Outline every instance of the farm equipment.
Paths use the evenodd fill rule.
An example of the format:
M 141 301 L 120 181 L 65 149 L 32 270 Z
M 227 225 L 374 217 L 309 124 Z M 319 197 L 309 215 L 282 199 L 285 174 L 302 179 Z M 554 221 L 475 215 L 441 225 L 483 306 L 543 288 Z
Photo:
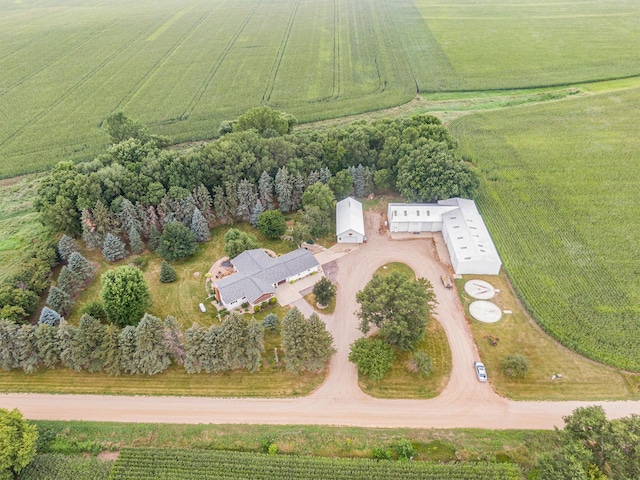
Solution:
M 499 338 L 491 335 L 486 335 L 485 338 L 487 338 L 492 346 L 494 346 L 494 347 L 498 345 Z
M 449 289 L 453 288 L 453 282 L 450 276 L 448 275 L 442 275 L 441 277 L 441 281 L 444 287 L 448 288 Z

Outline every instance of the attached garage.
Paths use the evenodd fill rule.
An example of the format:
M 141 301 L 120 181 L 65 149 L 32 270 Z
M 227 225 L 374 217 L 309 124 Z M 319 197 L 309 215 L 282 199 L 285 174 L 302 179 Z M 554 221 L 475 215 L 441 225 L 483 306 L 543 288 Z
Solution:
M 336 235 L 338 243 L 351 243 L 358 244 L 362 243 L 366 240 L 364 224 L 362 204 L 353 198 L 349 197 L 337 203 L 336 208 Z

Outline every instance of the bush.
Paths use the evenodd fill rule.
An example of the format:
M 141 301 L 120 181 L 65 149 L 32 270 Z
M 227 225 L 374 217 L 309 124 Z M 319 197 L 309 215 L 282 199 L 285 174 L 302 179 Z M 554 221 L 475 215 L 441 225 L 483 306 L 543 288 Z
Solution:
M 269 305 L 270 304 L 266 301 L 265 301 L 261 303 L 261 308 L 263 309 L 268 307 Z
M 173 261 L 190 256 L 196 253 L 198 249 L 198 245 L 194 233 L 186 226 L 179 222 L 173 222 L 166 225 L 159 239 L 159 243 L 157 248 L 156 253 L 166 260 Z
M 242 308 L 247 308 L 249 306 L 248 302 L 245 302 L 241 304 Z
M 510 378 L 521 378 L 527 375 L 529 367 L 529 361 L 527 357 L 521 354 L 508 354 L 501 361 L 501 370 L 504 375 Z
M 394 445 L 394 449 L 398 459 L 401 460 L 408 460 L 415 456 L 417 453 L 416 449 L 413 446 L 407 439 L 401 439 L 398 443 Z
M 379 447 L 375 447 L 372 451 L 372 458 L 378 460 L 391 460 L 392 458 L 392 452 Z
M 148 265 L 149 263 L 149 257 L 143 256 L 136 256 L 130 260 L 129 264 L 138 268 L 144 271 Z
M 260 305 L 256 305 L 253 307 L 254 313 L 258 313 L 261 309 Z
M 387 343 L 380 339 L 368 339 L 363 337 L 355 341 L 351 346 L 351 351 L 349 355 L 349 360 L 357 365 L 358 372 L 363 375 L 367 375 L 374 380 L 381 380 L 384 376 L 392 367 L 395 356 L 392 348 Z
M 433 372 L 432 358 L 427 356 L 424 351 L 417 351 L 413 356 L 409 363 L 409 370 L 413 372 L 418 374 L 423 377 L 428 377 Z
M 161 268 L 160 277 L 160 282 L 165 283 L 169 283 L 173 282 L 177 279 L 177 275 L 175 271 L 171 265 L 167 261 L 163 260 Z
M 276 297 L 272 297 L 273 298 L 270 298 L 268 303 L 270 304 L 268 305 L 275 305 L 277 303 L 277 299 Z
M 280 321 L 277 315 L 276 315 L 272 313 L 270 314 L 269 314 L 263 319 L 262 324 L 264 328 L 269 328 L 272 332 L 276 332 L 275 331 L 279 325 Z
M 84 304 L 79 313 L 88 315 L 101 321 L 106 321 L 108 317 L 103 303 L 99 300 L 95 300 Z

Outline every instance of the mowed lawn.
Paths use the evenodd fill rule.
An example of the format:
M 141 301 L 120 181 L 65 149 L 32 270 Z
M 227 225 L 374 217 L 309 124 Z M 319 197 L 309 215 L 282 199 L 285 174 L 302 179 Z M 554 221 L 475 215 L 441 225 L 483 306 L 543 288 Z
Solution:
M 640 75 L 636 47 L 640 42 L 640 5 L 636 2 L 600 2 L 516 3 L 505 0 L 480 0 L 462 5 L 430 0 L 352 0 L 348 2 L 329 0 L 302 1 L 298 0 L 195 0 L 189 3 L 173 0 L 118 2 L 44 0 L 39 2 L 5 2 L 0 5 L 0 179 L 47 169 L 61 159 L 88 160 L 101 153 L 108 141 L 102 122 L 117 109 L 149 125 L 155 133 L 171 135 L 177 142 L 213 138 L 221 121 L 232 119 L 252 107 L 265 104 L 292 113 L 304 122 L 372 111 L 409 102 L 418 91 L 431 92 L 535 87 Z
M 640 132 L 637 121 L 637 106 L 640 102 L 640 88 L 533 106 L 473 115 L 454 121 L 450 129 L 460 141 L 463 154 L 477 163 L 483 177 L 478 203 L 503 259 L 507 273 L 527 308 L 541 326 L 565 345 L 593 359 L 629 370 L 640 371 L 640 255 L 638 209 L 640 202 Z

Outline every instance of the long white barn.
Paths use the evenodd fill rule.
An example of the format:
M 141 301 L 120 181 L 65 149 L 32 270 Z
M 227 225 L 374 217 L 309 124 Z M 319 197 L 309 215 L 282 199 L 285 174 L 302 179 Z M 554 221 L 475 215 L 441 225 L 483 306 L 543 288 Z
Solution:
M 388 215 L 389 228 L 392 233 L 399 232 L 417 233 L 422 232 L 441 232 L 449 251 L 453 268 L 456 274 L 484 274 L 497 275 L 501 267 L 501 261 L 494 244 L 474 201 L 460 198 L 453 198 L 446 200 L 442 200 L 435 204 L 409 204 L 391 203 L 388 207 Z
M 349 197 L 337 203 L 336 208 L 336 235 L 338 243 L 363 243 L 366 238 L 365 234 L 362 204 L 353 198 Z

